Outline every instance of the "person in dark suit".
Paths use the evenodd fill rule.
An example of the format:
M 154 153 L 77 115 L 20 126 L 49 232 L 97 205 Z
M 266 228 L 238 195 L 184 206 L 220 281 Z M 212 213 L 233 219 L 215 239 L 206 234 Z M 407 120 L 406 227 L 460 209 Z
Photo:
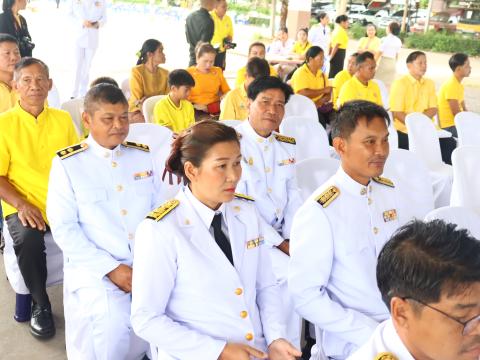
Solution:
M 32 41 L 25 18 L 19 14 L 19 10 L 24 10 L 26 6 L 26 0 L 3 0 L 3 12 L 0 16 L 0 33 L 5 33 L 13 36 L 18 40 L 21 57 L 32 56 L 32 51 L 35 45 Z
M 195 48 L 199 42 L 205 42 L 210 43 L 214 33 L 214 22 L 209 12 L 213 10 L 215 6 L 215 0 L 201 0 L 200 2 L 201 8 L 188 16 L 186 20 L 186 38 L 189 45 L 189 66 L 196 65 L 196 61 Z M 25 0 L 16 0 L 20 2 Z

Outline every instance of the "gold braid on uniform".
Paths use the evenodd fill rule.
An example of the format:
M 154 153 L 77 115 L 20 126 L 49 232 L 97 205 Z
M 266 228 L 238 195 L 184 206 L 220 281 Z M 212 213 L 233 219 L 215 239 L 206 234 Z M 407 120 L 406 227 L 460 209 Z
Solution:
M 377 176 L 379 177 L 373 177 L 372 180 L 380 184 L 381 184 L 394 188 L 395 186 L 393 182 L 389 179 L 384 177 Z
M 331 186 L 328 188 L 317 197 L 316 200 L 323 208 L 325 208 L 331 204 L 339 195 L 340 194 L 340 190 L 335 186 Z
M 149 146 L 144 144 L 127 141 L 125 141 L 122 145 L 126 147 L 128 147 L 140 150 L 147 152 L 150 152 Z
M 278 134 L 274 134 L 274 138 L 275 137 L 277 141 L 296 145 L 296 141 L 295 138 L 282 135 Z
M 383 352 L 378 354 L 377 354 L 374 360 L 398 360 L 398 359 L 394 354 L 387 352 Z
M 234 196 L 237 198 L 249 201 L 255 201 L 254 198 L 251 197 L 244 194 L 239 193 L 235 193 Z
M 79 153 L 87 149 L 88 148 L 88 144 L 84 143 L 80 143 L 63 149 L 56 152 L 57 156 L 59 156 L 62 160 Z
M 166 202 L 159 207 L 149 213 L 145 218 L 150 219 L 158 222 L 174 209 L 180 204 L 179 200 L 175 199 L 173 199 Z

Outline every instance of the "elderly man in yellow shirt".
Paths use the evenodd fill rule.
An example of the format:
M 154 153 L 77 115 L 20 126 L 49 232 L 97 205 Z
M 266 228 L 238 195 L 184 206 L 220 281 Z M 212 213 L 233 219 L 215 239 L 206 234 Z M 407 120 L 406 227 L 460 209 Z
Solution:
M 338 109 L 337 103 L 340 91 L 344 84 L 349 80 L 350 80 L 357 70 L 356 59 L 359 53 L 352 53 L 349 58 L 346 69 L 343 70 L 338 73 L 333 80 L 332 85 L 333 89 L 332 96 L 332 101 L 335 109 Z
M 449 65 L 453 72 L 453 74 L 446 82 L 442 84 L 438 93 L 439 121 L 440 127 L 452 133 L 453 137 L 458 137 L 455 125 L 454 118 L 456 114 L 463 111 L 467 111 L 464 99 L 464 88 L 461 83 L 464 78 L 469 76 L 471 72 L 471 68 L 468 55 L 461 53 L 455 53 L 449 60 Z
M 8 34 L 0 34 L 0 113 L 8 110 L 14 106 L 17 97 L 12 88 L 12 83 L 15 65 L 20 59 L 20 53 L 17 41 L 14 37 Z
M 257 58 L 265 59 L 266 53 L 266 48 L 264 44 L 260 42 L 253 42 L 249 47 L 248 56 L 248 60 L 254 57 L 259 57 Z M 237 75 L 235 83 L 235 88 L 242 87 L 244 82 L 246 78 L 246 66 L 244 66 L 237 71 Z M 278 76 L 278 75 L 275 69 L 272 65 L 269 65 L 270 71 L 270 76 Z
M 5 220 L 12 239 L 20 271 L 33 299 L 32 313 L 30 323 L 30 332 L 37 338 L 47 338 L 53 336 L 55 332 L 50 303 L 46 290 L 46 281 L 47 273 L 44 236 L 49 229 L 46 220 L 46 202 L 49 174 L 52 160 L 58 150 L 77 142 L 78 138 L 70 115 L 66 112 L 45 106 L 45 101 L 52 84 L 47 66 L 40 60 L 33 58 L 24 58 L 15 65 L 13 88 L 18 92 L 20 100 L 12 109 L 0 114 L 0 196 Z
M 226 14 L 228 7 L 226 0 L 216 0 L 215 8 L 210 13 L 214 23 L 214 32 L 211 43 L 217 50 L 214 66 L 220 67 L 225 71 L 226 63 L 226 52 L 228 49 L 232 49 L 237 45 L 233 43 L 233 24 L 231 18 Z

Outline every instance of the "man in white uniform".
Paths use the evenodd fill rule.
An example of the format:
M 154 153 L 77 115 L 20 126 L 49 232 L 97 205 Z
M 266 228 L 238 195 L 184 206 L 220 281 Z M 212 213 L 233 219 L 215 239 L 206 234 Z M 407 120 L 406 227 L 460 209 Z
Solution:
M 391 235 L 405 220 L 400 195 L 391 180 L 380 177 L 389 152 L 388 135 L 388 115 L 382 107 L 366 101 L 352 101 L 344 105 L 332 126 L 333 144 L 341 159 L 341 166 L 335 175 L 316 190 L 295 215 L 291 233 L 289 275 L 289 288 L 294 300 L 296 311 L 303 317 L 316 326 L 317 345 L 322 345 L 326 355 L 333 359 L 344 359 L 366 342 L 378 324 L 388 318 L 388 309 L 383 302 L 376 285 L 375 268 L 378 254 Z M 318 329 L 323 330 L 323 336 L 319 335 Z
M 75 35 L 75 56 L 76 66 L 74 87 L 72 93 L 72 98 L 82 97 L 86 94 L 88 86 L 89 76 L 92 60 L 98 46 L 99 36 L 99 28 L 105 24 L 106 20 L 106 4 L 105 0 L 70 0 L 69 14 L 73 20 Z
M 255 203 L 264 220 L 273 228 L 274 235 L 266 239 L 270 240 L 272 260 L 275 275 L 282 291 L 282 297 L 284 301 L 284 313 L 287 318 L 288 330 L 287 339 L 296 346 L 300 347 L 300 319 L 295 312 L 288 292 L 287 277 L 290 231 L 294 215 L 302 203 L 300 192 L 297 186 L 295 168 L 295 139 L 278 134 L 275 130 L 279 128 L 285 112 L 284 106 L 292 93 L 292 89 L 278 78 L 269 76 L 255 80 L 248 86 L 249 108 L 249 119 L 235 128 L 241 135 L 242 168 L 243 172 L 242 177 L 237 187 L 237 191 L 244 193 L 256 199 Z
M 415 221 L 401 228 L 385 246 L 379 256 L 377 268 L 377 279 L 380 292 L 391 313 L 391 319 L 380 324 L 369 341 L 348 360 L 376 359 L 381 360 L 421 360 L 425 359 L 446 360 L 478 360 L 480 356 L 480 242 L 474 238 L 465 230 L 456 229 L 455 225 L 438 220 L 426 223 Z
M 64 252 L 64 302 L 66 326 L 66 346 L 69 359 L 112 359 L 141 359 L 149 346 L 133 334 L 130 323 L 131 288 L 134 236 L 137 226 L 146 214 L 162 201 L 157 196 L 159 175 L 155 174 L 148 146 L 124 141 L 128 133 L 128 103 L 120 89 L 110 84 L 99 84 L 87 92 L 85 103 L 85 111 L 82 115 L 85 127 L 90 131 L 89 137 L 81 143 L 59 151 L 52 165 L 47 202 L 47 213 L 54 239 Z
M 320 46 L 324 52 L 324 64 L 322 68 L 322 72 L 328 74 L 329 70 L 329 59 L 328 55 L 330 51 L 331 31 L 329 25 L 330 20 L 328 14 L 322 12 L 317 16 L 318 24 L 311 27 L 308 34 L 308 39 L 313 46 Z

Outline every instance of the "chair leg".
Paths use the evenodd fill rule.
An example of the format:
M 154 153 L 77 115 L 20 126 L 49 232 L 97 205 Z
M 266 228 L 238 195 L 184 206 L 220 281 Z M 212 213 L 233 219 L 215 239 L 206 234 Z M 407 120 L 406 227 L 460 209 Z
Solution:
M 18 322 L 25 322 L 30 320 L 31 316 L 31 310 L 32 298 L 31 294 L 18 294 L 17 292 L 16 297 L 16 301 L 14 319 Z

